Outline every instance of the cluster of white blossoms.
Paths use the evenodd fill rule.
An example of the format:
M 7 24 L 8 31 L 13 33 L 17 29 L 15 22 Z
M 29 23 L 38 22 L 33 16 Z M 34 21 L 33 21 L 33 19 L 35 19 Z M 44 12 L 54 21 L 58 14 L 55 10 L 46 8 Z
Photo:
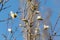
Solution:
M 17 17 L 17 14 L 12 11 L 10 11 L 10 15 L 13 19 Z

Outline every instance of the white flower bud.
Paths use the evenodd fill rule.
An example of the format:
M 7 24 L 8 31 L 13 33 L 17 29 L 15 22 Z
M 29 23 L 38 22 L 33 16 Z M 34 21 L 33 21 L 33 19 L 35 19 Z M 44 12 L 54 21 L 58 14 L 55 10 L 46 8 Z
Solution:
M 23 24 L 19 24 L 20 28 L 22 25 Z
M 11 32 L 13 30 L 10 28 L 8 28 L 8 32 Z
M 37 34 L 39 30 L 38 28 L 35 28 L 35 34 Z
M 44 25 L 44 29 L 46 30 L 50 27 L 48 25 Z
M 37 16 L 37 20 L 43 20 L 41 16 Z
M 35 11 L 36 14 L 39 14 L 41 12 L 39 11 Z
M 11 10 L 10 15 L 13 19 L 17 17 L 17 14 L 12 12 Z

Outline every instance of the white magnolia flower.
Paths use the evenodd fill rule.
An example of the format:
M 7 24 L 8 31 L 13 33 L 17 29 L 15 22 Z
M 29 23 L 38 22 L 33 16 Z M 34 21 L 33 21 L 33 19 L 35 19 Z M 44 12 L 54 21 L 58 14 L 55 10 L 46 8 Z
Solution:
M 36 14 L 39 14 L 41 12 L 39 11 L 35 11 Z
M 35 33 L 37 33 L 37 30 L 35 30 Z
M 46 30 L 50 27 L 48 25 L 44 25 L 44 29 Z
M 37 16 L 37 20 L 43 20 L 41 16 Z
M 23 24 L 19 24 L 20 28 L 22 25 Z
M 39 30 L 38 28 L 35 28 L 35 34 L 37 34 Z
M 10 15 L 13 19 L 17 17 L 17 14 L 12 11 L 11 10 Z
M 13 30 L 10 28 L 8 28 L 8 32 L 11 32 Z

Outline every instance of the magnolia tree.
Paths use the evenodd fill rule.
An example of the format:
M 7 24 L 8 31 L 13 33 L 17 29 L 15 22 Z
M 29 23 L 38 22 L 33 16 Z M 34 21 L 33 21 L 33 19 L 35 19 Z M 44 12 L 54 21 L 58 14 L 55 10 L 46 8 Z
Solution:
M 0 22 L 5 22 L 6 21 L 7 22 L 7 26 L 8 26 L 7 29 L 8 32 L 7 33 L 9 33 L 8 36 L 6 34 L 2 33 L 2 35 L 5 40 L 18 40 L 17 38 L 19 38 L 19 40 L 21 39 L 19 38 L 20 35 L 23 35 L 21 37 L 23 36 L 23 40 L 54 40 L 57 39 L 57 37 L 59 38 L 58 36 L 60 36 L 60 35 L 58 35 L 58 32 L 55 31 L 55 29 L 57 29 L 58 27 L 56 27 L 58 23 L 60 17 L 60 15 L 58 16 L 58 18 L 56 22 L 55 25 L 52 25 L 51 19 L 53 18 L 51 17 L 53 13 L 52 13 L 52 9 L 48 7 L 45 7 L 45 6 L 41 6 L 42 4 L 41 3 L 43 2 L 41 0 L 19 0 L 20 1 L 19 8 L 18 8 L 18 11 L 15 12 L 14 11 L 10 11 L 10 13 L 8 14 L 8 18 L 7 19 L 0 20 Z M 0 11 L 4 10 L 4 9 L 6 9 L 10 7 L 10 5 L 8 7 L 4 7 L 4 4 L 5 4 L 10 1 L 9 0 L 0 0 L 0 4 L 2 4 L 0 5 L 1 7 L 0 7 Z M 48 2 L 47 0 L 43 0 L 44 1 L 44 5 L 46 5 L 47 2 Z M 15 22 L 14 20 L 16 20 L 17 21 L 17 24 Z M 44 12 L 44 10 L 47 10 Z M 19 25 L 16 27 L 16 25 Z M 41 8 L 42 10 L 40 10 Z M 43 14 L 43 12 L 45 13 Z M 19 19 L 17 20 L 17 19 Z M 21 31 L 21 30 L 23 30 Z M 18 0 L 17 0 L 18 1 Z M 42 12 L 43 11 L 43 12 Z M 53 20 L 52 20 L 53 21 Z M 8 22 L 7 21 L 8 21 Z M 14 25 L 14 26 L 13 25 Z M 13 26 L 13 27 L 12 27 Z M 15 27 L 15 28 L 14 28 Z

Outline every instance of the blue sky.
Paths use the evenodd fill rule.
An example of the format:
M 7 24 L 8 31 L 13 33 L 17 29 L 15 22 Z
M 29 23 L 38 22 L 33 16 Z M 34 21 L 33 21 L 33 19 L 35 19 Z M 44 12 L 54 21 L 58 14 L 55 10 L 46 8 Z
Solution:
M 39 9 L 40 9 L 42 15 L 44 15 L 45 11 L 47 11 L 46 8 L 50 8 L 52 9 L 52 14 L 50 19 L 53 27 L 54 25 L 55 24 L 59 14 L 60 14 L 60 0 L 47 0 L 47 2 L 48 3 L 44 4 L 44 0 L 41 0 L 41 4 Z M 7 15 L 11 12 L 10 11 L 16 12 L 18 10 L 19 4 L 19 0 L 9 0 L 9 2 L 5 4 L 5 7 L 11 5 L 11 7 L 1 11 L 0 14 L 0 20 L 6 19 L 7 18 L 11 16 Z M 3 34 L 7 35 L 9 39 L 10 34 L 8 33 L 7 29 L 7 21 L 5 22 L 0 22 L 0 40 L 4 40 L 4 39 L 2 35 Z M 12 27 L 13 30 L 15 30 L 15 29 L 18 25 L 18 24 L 22 22 L 20 20 L 19 22 L 18 16 L 16 19 L 12 20 L 10 20 L 9 25 L 11 26 L 8 26 L 9 27 Z M 17 40 L 23 40 L 22 35 L 20 32 L 21 32 L 22 29 L 20 28 L 18 28 L 18 30 L 15 34 L 16 37 L 18 33 L 19 34 L 20 33 L 20 36 L 18 36 Z M 60 25 L 59 26 L 60 22 L 58 22 L 57 29 L 54 30 L 58 31 L 58 29 Z M 59 37 L 55 37 L 55 39 L 53 40 L 60 40 L 60 38 Z M 60 32 L 57 33 L 60 34 Z M 44 6 L 45 8 L 43 8 Z M 19 13 L 18 15 L 20 15 Z M 15 27 L 13 27 L 13 26 L 14 26 Z

